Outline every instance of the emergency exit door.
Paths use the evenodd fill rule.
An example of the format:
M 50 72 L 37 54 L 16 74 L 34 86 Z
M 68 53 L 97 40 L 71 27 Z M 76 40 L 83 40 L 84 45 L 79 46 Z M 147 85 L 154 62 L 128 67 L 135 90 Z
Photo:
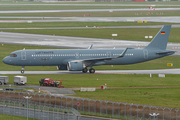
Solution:
M 24 51 L 22 52 L 21 53 L 21 60 L 26 60 L 26 52 Z

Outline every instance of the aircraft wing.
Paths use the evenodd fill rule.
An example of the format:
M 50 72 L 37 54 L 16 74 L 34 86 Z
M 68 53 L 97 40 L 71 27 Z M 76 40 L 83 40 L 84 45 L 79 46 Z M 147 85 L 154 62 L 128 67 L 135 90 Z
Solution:
M 121 56 L 115 57 L 110 57 L 96 58 L 88 59 L 76 60 L 71 61 L 73 62 L 88 62 L 99 61 L 108 60 L 116 58 L 120 58 L 124 56 L 126 52 L 129 48 L 127 48 L 119 55 Z

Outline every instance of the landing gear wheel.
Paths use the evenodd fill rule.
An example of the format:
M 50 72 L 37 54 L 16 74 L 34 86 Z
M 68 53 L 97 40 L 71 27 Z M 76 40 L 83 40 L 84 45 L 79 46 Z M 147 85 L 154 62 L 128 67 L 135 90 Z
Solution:
M 21 70 L 21 73 L 24 74 L 24 70 Z
M 84 68 L 82 72 L 85 73 L 87 73 L 87 68 Z
M 22 66 L 21 73 L 22 74 L 24 74 L 24 70 L 25 66 Z
M 90 73 L 95 73 L 95 69 L 92 68 L 90 69 L 89 70 Z

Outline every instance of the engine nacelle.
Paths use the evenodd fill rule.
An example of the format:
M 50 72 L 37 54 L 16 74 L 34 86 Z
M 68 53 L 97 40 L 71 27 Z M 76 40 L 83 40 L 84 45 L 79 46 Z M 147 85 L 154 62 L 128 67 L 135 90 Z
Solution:
M 68 70 L 71 71 L 82 71 L 83 69 L 83 63 L 81 62 L 68 62 L 67 67 Z
M 65 65 L 60 65 L 56 67 L 58 68 L 56 69 L 61 70 L 67 70 L 67 66 Z

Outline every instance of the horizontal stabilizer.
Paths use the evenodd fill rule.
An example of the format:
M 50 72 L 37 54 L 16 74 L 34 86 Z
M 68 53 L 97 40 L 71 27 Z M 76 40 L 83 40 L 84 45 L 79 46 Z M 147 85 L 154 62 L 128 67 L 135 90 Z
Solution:
M 165 52 L 158 52 L 155 54 L 173 54 L 177 51 L 167 51 Z

